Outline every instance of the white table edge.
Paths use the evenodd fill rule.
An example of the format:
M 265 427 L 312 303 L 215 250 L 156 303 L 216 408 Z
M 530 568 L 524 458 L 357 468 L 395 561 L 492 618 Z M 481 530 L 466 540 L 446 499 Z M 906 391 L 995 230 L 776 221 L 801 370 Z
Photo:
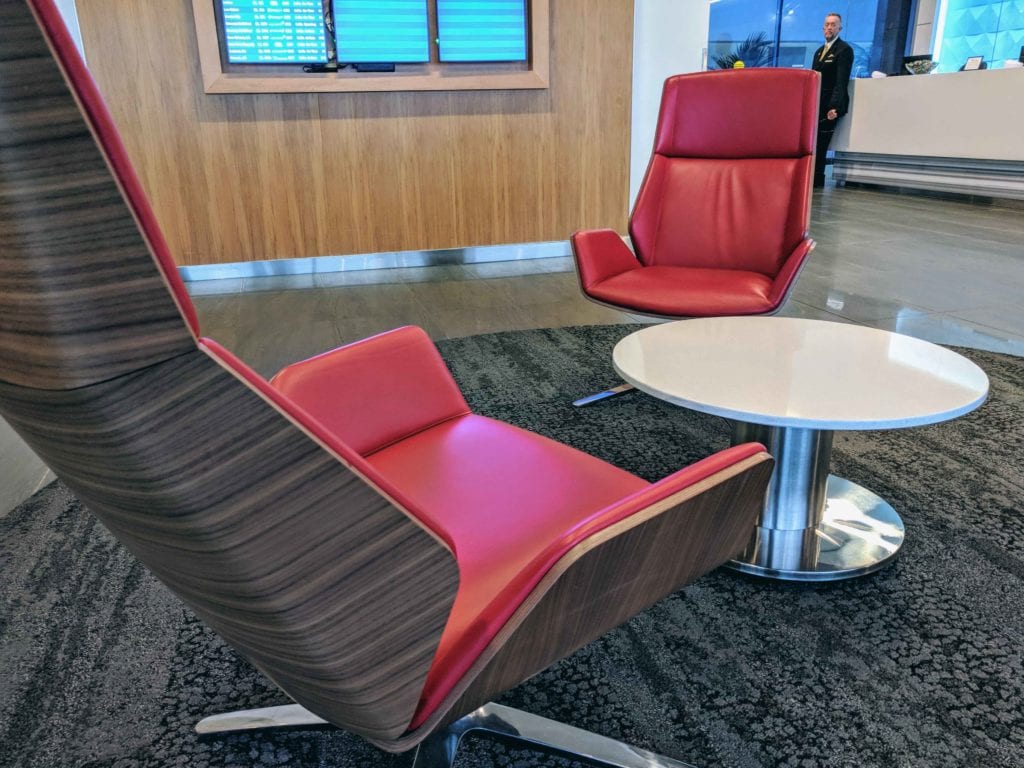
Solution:
M 631 376 L 619 368 L 613 359 L 613 366 L 618 375 L 635 388 L 651 396 L 669 403 L 703 413 L 743 422 L 767 426 L 829 430 L 884 430 L 932 425 L 957 418 L 978 408 L 987 400 L 989 389 L 987 373 L 985 391 L 976 399 L 950 410 L 930 413 L 912 417 L 893 418 L 881 420 L 837 420 L 813 419 L 797 416 L 772 416 L 754 412 L 748 412 L 692 401 L 657 390 Z

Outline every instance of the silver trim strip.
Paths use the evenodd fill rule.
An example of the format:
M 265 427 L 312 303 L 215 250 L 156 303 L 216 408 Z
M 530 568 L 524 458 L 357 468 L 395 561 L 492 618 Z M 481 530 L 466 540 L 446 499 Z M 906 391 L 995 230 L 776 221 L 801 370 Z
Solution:
M 1024 161 L 891 155 L 836 151 L 833 165 L 833 179 L 838 182 L 864 183 L 929 190 L 933 191 L 1017 200 L 1024 200 Z
M 324 256 L 178 267 L 183 281 L 192 282 L 232 278 L 314 274 L 364 270 L 455 265 L 571 256 L 571 250 L 568 241 L 550 241 L 546 242 L 429 250 L 419 250 L 340 256 Z

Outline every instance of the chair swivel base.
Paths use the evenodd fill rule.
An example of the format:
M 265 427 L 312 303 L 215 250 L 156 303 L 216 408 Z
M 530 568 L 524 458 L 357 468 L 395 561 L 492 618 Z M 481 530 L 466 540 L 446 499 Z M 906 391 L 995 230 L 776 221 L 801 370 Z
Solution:
M 589 405 L 620 395 L 636 390 L 634 385 L 624 383 L 600 392 L 577 399 L 572 404 L 576 407 L 581 407 Z
M 257 709 L 237 711 L 209 716 L 199 721 L 195 726 L 195 731 L 200 734 L 209 734 L 258 729 L 298 726 L 312 726 L 327 725 L 326 721 L 297 704 L 291 704 Z
M 425 739 L 415 750 L 412 768 L 452 768 L 456 753 L 463 737 L 474 733 L 548 754 L 561 756 L 604 768 L 695 768 L 692 765 L 628 745 L 621 742 L 535 715 L 490 702 Z M 308 725 L 322 725 L 326 722 L 297 704 L 236 712 L 203 718 L 195 727 L 197 732 L 204 734 L 261 728 Z

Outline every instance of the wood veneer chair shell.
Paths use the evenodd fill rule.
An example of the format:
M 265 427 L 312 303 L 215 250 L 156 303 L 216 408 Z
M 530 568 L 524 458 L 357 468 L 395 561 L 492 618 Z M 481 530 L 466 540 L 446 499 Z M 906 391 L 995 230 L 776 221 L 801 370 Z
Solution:
M 100 520 L 205 622 L 304 707 L 346 730 L 383 741 L 403 735 L 410 721 L 458 586 L 455 560 L 442 543 L 237 378 L 199 350 L 100 384 L 69 390 L 41 390 L 0 383 L 0 410 L 12 426 Z
M 124 186 L 137 186 L 97 94 L 72 93 L 33 15 L 33 4 L 20 0 L 0 0 L 0 391 L 0 408 L 13 427 L 94 513 L 210 626 L 305 706 L 347 730 L 383 740 L 401 735 L 410 721 L 458 586 L 457 567 L 445 545 L 241 380 L 200 350 L 174 289 L 177 277 L 140 189 L 132 189 L 134 208 L 125 201 Z M 72 43 L 51 26 L 55 52 L 64 67 L 75 65 Z M 91 109 L 102 129 L 82 118 Z
M 414 728 L 410 728 L 460 584 L 454 553 L 391 482 L 285 397 L 197 338 L 192 308 L 111 123 L 50 0 L 0 0 L 0 412 L 113 533 L 208 624 L 300 704 L 327 721 L 393 751 L 409 749 L 451 721 L 567 654 L 728 558 L 744 544 L 758 512 L 773 462 L 757 451 L 578 540 L 549 569 L 446 697 Z
M 1 379 L 12 383 L 51 389 L 85 386 L 194 350 L 194 340 L 163 274 L 153 266 L 149 244 L 138 229 L 137 217 L 153 218 L 150 211 L 133 211 L 126 203 L 91 132 L 25 2 L 6 0 L 0 4 L 0 104 L 0 163 L 0 291 L 6 299 L 0 306 L 0 344 L 4 351 Z

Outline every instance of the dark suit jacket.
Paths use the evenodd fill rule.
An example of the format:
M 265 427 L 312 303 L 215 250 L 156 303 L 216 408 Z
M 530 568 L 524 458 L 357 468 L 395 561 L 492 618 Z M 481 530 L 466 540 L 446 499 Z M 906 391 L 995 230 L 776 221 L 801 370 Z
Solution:
M 824 120 L 827 112 L 831 109 L 836 109 L 840 118 L 847 113 L 849 103 L 848 86 L 854 60 L 854 52 L 852 47 L 840 38 L 836 38 L 822 62 L 821 55 L 824 45 L 815 50 L 812 69 L 821 73 L 821 86 L 819 108 L 819 120 Z

